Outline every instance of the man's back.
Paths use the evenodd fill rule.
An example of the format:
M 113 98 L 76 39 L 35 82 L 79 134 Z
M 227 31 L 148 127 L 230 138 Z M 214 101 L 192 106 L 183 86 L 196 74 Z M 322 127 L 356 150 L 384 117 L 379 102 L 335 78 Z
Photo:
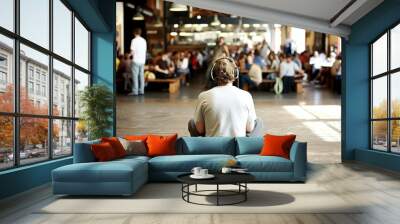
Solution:
M 253 128 L 256 117 L 253 100 L 249 93 L 231 85 L 226 86 L 218 86 L 211 89 L 200 94 L 199 97 L 194 119 L 195 121 L 204 120 L 205 126 L 205 136 L 228 136 L 235 137 L 246 136 L 246 130 Z
M 146 57 L 147 45 L 146 40 L 140 36 L 136 36 L 133 40 L 132 38 L 131 46 L 132 47 L 130 47 L 133 54 L 133 62 L 140 64 L 145 64 Z

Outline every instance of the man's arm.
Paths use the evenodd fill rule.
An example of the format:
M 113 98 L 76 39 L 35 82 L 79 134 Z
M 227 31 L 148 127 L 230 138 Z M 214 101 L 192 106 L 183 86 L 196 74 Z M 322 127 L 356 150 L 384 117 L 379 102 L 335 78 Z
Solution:
M 301 77 L 304 73 L 304 71 L 297 65 L 299 64 L 294 63 L 295 65 L 295 70 Z
M 195 125 L 197 130 L 200 135 L 204 135 L 205 133 L 205 122 L 203 112 L 203 100 L 201 94 L 200 94 L 198 99 L 194 115 L 194 119 Z
M 279 77 L 283 78 L 281 77 L 283 77 L 285 72 L 286 72 L 285 69 L 284 65 L 282 62 L 279 67 Z
M 195 124 L 197 130 L 200 135 L 204 135 L 205 133 L 205 124 L 204 120 L 202 121 L 197 121 Z
M 253 131 L 254 130 L 255 122 L 255 121 L 257 118 L 255 110 L 254 102 L 252 97 L 249 93 L 248 112 L 249 110 L 248 118 L 246 126 L 246 132 L 249 133 Z

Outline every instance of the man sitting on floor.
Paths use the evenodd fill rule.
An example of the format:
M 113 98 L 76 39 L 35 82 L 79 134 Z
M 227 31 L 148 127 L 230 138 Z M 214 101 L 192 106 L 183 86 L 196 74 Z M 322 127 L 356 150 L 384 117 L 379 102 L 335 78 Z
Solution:
M 221 58 L 216 60 L 213 68 L 211 71 L 211 77 L 216 82 L 217 86 L 209 90 L 203 92 L 199 94 L 198 100 L 195 112 L 194 119 L 190 120 L 188 126 L 191 136 L 228 136 L 232 137 L 255 136 L 261 136 L 263 131 L 263 125 L 262 120 L 256 117 L 253 99 L 249 93 L 236 87 L 232 84 L 238 77 L 238 71 L 234 61 L 228 58 Z

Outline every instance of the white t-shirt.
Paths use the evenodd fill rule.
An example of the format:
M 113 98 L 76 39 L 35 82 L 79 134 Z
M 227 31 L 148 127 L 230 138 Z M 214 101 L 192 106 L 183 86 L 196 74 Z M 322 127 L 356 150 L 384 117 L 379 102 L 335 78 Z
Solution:
M 292 60 L 289 64 L 286 60 L 282 62 L 280 66 L 280 75 L 281 77 L 290 76 L 294 76 L 296 71 L 300 70 L 299 66 L 293 61 Z
M 194 117 L 194 122 L 204 121 L 205 125 L 205 136 L 211 136 L 243 137 L 246 136 L 246 130 L 252 130 L 255 124 L 256 116 L 253 99 L 249 93 L 231 85 L 225 86 L 218 86 L 199 94 L 198 100 Z
M 146 60 L 146 55 L 147 45 L 146 41 L 143 37 L 139 36 L 136 37 L 132 39 L 130 48 L 132 52 L 133 58 L 133 62 L 137 63 L 138 64 L 145 64 Z
M 258 86 L 262 81 L 262 71 L 259 65 L 255 64 L 253 64 L 253 66 L 252 64 L 248 73 L 249 76 L 252 81 Z

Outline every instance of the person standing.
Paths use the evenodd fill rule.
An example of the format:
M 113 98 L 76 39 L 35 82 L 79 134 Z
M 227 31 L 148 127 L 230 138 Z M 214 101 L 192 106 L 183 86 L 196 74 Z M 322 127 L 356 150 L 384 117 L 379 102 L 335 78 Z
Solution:
M 132 39 L 130 48 L 132 57 L 132 68 L 133 82 L 132 91 L 133 92 L 128 95 L 133 95 L 135 96 L 139 94 L 143 95 L 144 93 L 144 67 L 146 59 L 147 44 L 145 39 L 141 36 L 141 29 L 139 28 L 135 28 L 133 34 L 134 34 L 134 38 Z

